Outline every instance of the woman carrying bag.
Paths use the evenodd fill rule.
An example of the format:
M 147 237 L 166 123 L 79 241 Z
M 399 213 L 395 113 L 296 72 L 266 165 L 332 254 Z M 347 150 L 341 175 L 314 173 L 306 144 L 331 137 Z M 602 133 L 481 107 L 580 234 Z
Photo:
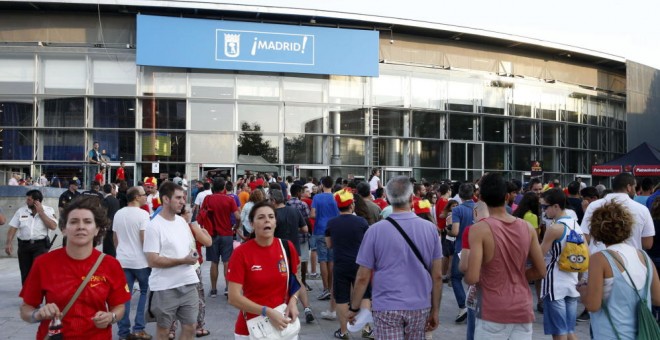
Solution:
M 660 280 L 656 269 L 645 253 L 625 243 L 632 233 L 633 217 L 627 208 L 613 201 L 602 206 L 594 211 L 590 221 L 590 235 L 596 241 L 604 243 L 607 249 L 593 254 L 590 258 L 588 282 L 577 286 L 583 303 L 591 315 L 591 327 L 594 339 L 646 339 L 640 333 L 648 325 L 643 317 L 637 315 L 645 307 L 650 314 L 651 303 L 660 306 Z
M 109 223 L 99 198 L 88 196 L 82 196 L 75 199 L 65 208 L 60 217 L 59 224 L 67 238 L 67 246 L 37 257 L 20 294 L 24 301 L 20 309 L 21 318 L 27 322 L 40 323 L 36 339 L 43 339 L 48 335 L 50 320 L 61 319 L 61 337 L 73 339 L 101 339 L 106 340 L 112 338 L 112 325 L 122 318 L 125 310 L 123 304 L 131 298 L 123 271 L 118 261 L 113 257 L 106 257 L 93 247 L 99 244 Z M 40 306 L 45 297 L 46 303 Z
M 297 291 L 301 285 L 291 281 L 291 276 L 295 282 L 295 269 L 298 265 L 299 259 L 292 243 L 273 237 L 276 226 L 275 209 L 266 201 L 256 203 L 249 212 L 249 220 L 254 230 L 250 240 L 235 249 L 230 260 L 227 276 L 229 283 L 228 296 L 230 304 L 239 310 L 234 332 L 235 339 L 297 339 L 297 335 L 300 325 L 298 318 L 297 299 Z M 266 318 L 270 321 L 267 323 L 273 327 L 271 336 L 261 336 L 248 329 L 248 325 Z M 280 333 L 287 333 L 287 337 L 279 337 Z

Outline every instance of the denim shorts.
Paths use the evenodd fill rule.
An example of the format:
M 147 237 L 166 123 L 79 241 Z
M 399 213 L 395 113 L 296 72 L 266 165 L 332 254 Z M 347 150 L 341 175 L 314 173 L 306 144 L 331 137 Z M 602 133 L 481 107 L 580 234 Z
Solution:
M 233 252 L 233 236 L 215 236 L 212 243 L 211 247 L 206 248 L 206 260 L 215 263 L 219 263 L 221 259 L 223 263 L 228 262 Z
M 551 301 L 549 296 L 547 294 L 543 300 L 544 316 L 543 314 L 544 332 L 547 335 L 565 335 L 575 333 L 577 305 L 577 298 L 571 297 L 566 297 L 562 299 Z
M 326 244 L 324 235 L 313 235 L 311 239 L 311 244 L 316 246 L 316 249 L 318 258 L 318 262 L 333 262 L 333 249 L 328 249 Z

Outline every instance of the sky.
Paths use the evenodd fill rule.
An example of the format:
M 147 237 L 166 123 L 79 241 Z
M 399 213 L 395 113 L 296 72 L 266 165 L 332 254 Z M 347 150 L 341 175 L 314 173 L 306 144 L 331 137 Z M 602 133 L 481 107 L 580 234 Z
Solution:
M 613 1 L 609 0 L 554 0 L 550 1 L 476 0 L 451 1 L 435 0 L 324 0 L 244 0 L 239 3 L 260 5 L 336 11 L 425 21 L 450 25 L 454 25 L 516 35 L 584 48 L 615 55 L 660 69 L 660 2 L 648 0 Z

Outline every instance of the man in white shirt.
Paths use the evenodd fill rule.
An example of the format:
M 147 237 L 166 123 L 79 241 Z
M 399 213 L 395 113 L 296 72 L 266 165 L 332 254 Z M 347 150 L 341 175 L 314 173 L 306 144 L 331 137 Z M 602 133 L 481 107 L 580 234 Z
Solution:
M 146 204 L 146 194 L 143 187 L 130 187 L 127 193 L 128 204 L 114 215 L 113 224 L 113 238 L 116 249 L 116 257 L 123 269 L 128 286 L 132 288 L 137 279 L 140 289 L 140 294 L 132 334 L 130 330 L 131 325 L 130 318 L 130 299 L 125 305 L 126 312 L 118 324 L 119 330 L 119 339 L 151 339 L 151 335 L 145 332 L 145 325 L 144 310 L 147 297 L 148 283 L 151 270 L 148 265 L 146 257 L 143 251 L 144 235 L 149 219 L 149 214 L 140 207 Z
M 638 249 L 650 249 L 653 245 L 655 230 L 653 220 L 648 209 L 643 205 L 633 200 L 636 182 L 634 176 L 628 173 L 621 173 L 614 178 L 612 182 L 612 188 L 614 192 L 609 194 L 603 198 L 593 202 L 586 209 L 582 222 L 581 228 L 589 241 L 590 224 L 593 211 L 601 207 L 608 202 L 615 201 L 627 208 L 633 216 L 634 223 L 632 229 L 632 236 L 624 242 Z M 604 244 L 590 244 L 590 250 L 592 253 L 605 248 Z
M 13 251 L 13 239 L 17 234 L 18 242 L 18 253 L 19 267 L 21 274 L 21 282 L 24 283 L 35 259 L 40 255 L 48 252 L 49 248 L 48 230 L 55 230 L 57 227 L 57 219 L 54 214 L 54 209 L 48 206 L 42 205 L 43 197 L 42 193 L 38 190 L 34 189 L 26 192 L 26 206 L 22 207 L 18 209 L 9 223 L 10 228 L 8 229 L 5 251 L 6 255 L 11 255 Z
M 162 210 L 149 223 L 145 232 L 144 244 L 143 248 L 148 264 L 152 269 L 149 279 L 149 285 L 151 292 L 147 313 L 155 318 L 157 323 L 157 339 L 167 339 L 172 321 L 179 320 L 182 326 L 181 339 L 192 339 L 195 333 L 199 299 L 196 285 L 199 281 L 194 265 L 197 263 L 199 255 L 195 249 L 195 241 L 187 222 L 176 214 L 181 212 L 185 205 L 185 196 L 182 187 L 168 181 L 161 185 L 159 191 L 162 202 Z
M 210 183 L 204 181 L 203 185 L 204 191 L 199 192 L 196 197 L 194 203 L 193 211 L 195 216 L 199 211 L 203 202 L 206 197 L 212 194 L 211 185 Z

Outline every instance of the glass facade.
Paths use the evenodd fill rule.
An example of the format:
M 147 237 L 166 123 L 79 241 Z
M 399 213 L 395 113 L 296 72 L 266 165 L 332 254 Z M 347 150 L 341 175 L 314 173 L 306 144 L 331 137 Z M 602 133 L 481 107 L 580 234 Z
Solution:
M 151 175 L 152 163 L 160 163 L 160 173 L 180 171 L 196 179 L 203 168 L 223 166 L 240 175 L 246 170 L 277 172 L 281 175 L 295 174 L 299 166 L 325 166 L 332 176 L 365 176 L 374 167 L 410 169 L 412 176 L 433 180 L 451 179 L 468 180 L 487 171 L 503 171 L 510 177 L 520 177 L 535 160 L 542 161 L 545 172 L 554 177 L 589 173 L 593 161 L 605 162 L 626 151 L 626 99 L 613 94 L 562 83 L 549 83 L 538 79 L 508 77 L 482 71 L 433 69 L 402 65 L 381 64 L 378 78 L 335 76 L 276 75 L 241 72 L 147 67 L 136 66 L 132 50 L 100 53 L 78 48 L 75 53 L 4 52 L 0 48 L 0 158 L 8 169 L 13 163 L 31 166 L 33 174 L 43 170 L 68 172 L 59 176 L 83 175 L 81 168 L 94 141 L 98 141 L 111 163 L 123 160 L 132 164 L 136 179 Z

